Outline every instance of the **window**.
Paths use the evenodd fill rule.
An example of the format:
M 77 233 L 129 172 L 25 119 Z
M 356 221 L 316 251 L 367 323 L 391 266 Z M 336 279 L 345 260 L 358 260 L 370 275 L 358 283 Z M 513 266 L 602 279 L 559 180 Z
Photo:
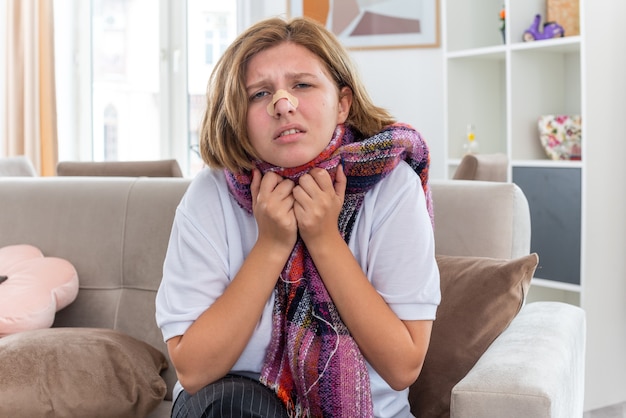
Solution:
M 216 62 L 224 51 L 225 47 L 230 43 L 231 38 L 228 31 L 229 23 L 229 12 L 220 12 L 212 11 L 210 12 L 206 12 L 205 23 L 205 43 L 206 47 L 205 52 L 205 63 L 211 65 Z M 191 14 L 188 18 L 192 19 Z
M 188 115 L 189 137 L 189 147 L 192 151 L 189 157 L 190 172 L 194 173 L 202 167 L 202 162 L 198 153 L 198 147 L 199 129 L 203 112 L 206 107 L 206 89 L 209 76 L 226 47 L 233 41 L 237 33 L 236 10 L 236 1 L 224 1 L 188 0 L 188 8 L 187 19 L 188 49 L 187 70 L 188 88 L 187 92 L 189 111 Z
M 202 163 L 197 153 L 198 131 L 204 107 L 207 81 L 215 63 L 237 33 L 237 1 L 207 0 L 91 0 L 55 0 L 55 36 L 59 131 L 59 159 L 64 160 L 125 161 L 176 158 L 187 174 L 192 175 L 201 168 Z
M 104 111 L 104 122 L 103 127 L 104 131 L 103 135 L 104 139 L 104 161 L 117 161 L 118 159 L 118 133 L 118 113 L 116 109 L 113 105 L 108 105 Z

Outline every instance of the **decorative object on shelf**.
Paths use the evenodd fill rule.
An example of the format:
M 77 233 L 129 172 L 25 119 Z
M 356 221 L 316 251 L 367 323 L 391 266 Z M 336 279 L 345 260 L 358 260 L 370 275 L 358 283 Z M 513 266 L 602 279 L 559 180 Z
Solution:
M 500 31 L 502 36 L 502 40 L 504 44 L 506 44 L 506 40 L 505 29 L 506 25 L 505 21 L 506 17 L 506 13 L 505 6 L 503 5 L 499 13 L 500 25 Z
M 523 34 L 523 40 L 526 42 L 537 40 L 542 40 L 555 38 L 564 36 L 564 31 L 563 27 L 559 24 L 555 22 L 545 22 L 541 30 L 540 31 L 541 21 L 541 14 L 536 14 L 532 24 L 529 27 Z
M 546 0 L 546 8 L 547 12 L 546 17 L 547 21 L 559 22 L 564 29 L 566 36 L 576 36 L 580 34 L 580 23 L 579 12 L 580 8 L 579 4 L 579 0 Z
M 472 154 L 478 152 L 478 143 L 476 140 L 475 132 L 475 128 L 473 124 L 468 124 L 466 130 L 466 140 L 463 145 L 464 153 L 467 154 Z
M 547 155 L 553 160 L 581 160 L 581 115 L 544 115 L 539 117 L 538 126 L 541 143 Z

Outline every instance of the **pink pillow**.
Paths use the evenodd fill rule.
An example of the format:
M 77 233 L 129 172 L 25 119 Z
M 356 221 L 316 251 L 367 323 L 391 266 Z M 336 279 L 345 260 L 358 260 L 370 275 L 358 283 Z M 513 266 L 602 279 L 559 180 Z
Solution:
M 5 280 L 0 283 L 0 337 L 23 331 L 50 327 L 53 323 L 56 312 L 73 302 L 78 295 L 78 275 L 73 265 L 66 260 L 54 257 L 44 257 L 39 249 L 30 245 L 13 245 L 0 248 L 0 276 L 6 276 Z

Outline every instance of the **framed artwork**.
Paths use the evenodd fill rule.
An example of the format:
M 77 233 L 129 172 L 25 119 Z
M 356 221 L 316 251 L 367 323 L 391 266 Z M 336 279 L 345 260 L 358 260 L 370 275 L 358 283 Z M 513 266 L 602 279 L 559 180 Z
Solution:
M 336 35 L 345 46 L 350 49 L 411 48 L 430 48 L 439 46 L 439 0 L 287 0 L 288 15 L 292 17 L 305 16 L 315 19 Z

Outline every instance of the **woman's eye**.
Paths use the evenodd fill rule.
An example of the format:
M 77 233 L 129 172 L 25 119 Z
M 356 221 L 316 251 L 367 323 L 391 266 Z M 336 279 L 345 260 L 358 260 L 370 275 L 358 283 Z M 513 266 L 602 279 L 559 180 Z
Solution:
M 299 83 L 295 85 L 294 88 L 299 89 L 301 89 L 311 87 L 311 85 L 307 83 Z
M 251 101 L 260 99 L 270 94 L 266 91 L 261 91 L 252 95 L 250 98 Z

